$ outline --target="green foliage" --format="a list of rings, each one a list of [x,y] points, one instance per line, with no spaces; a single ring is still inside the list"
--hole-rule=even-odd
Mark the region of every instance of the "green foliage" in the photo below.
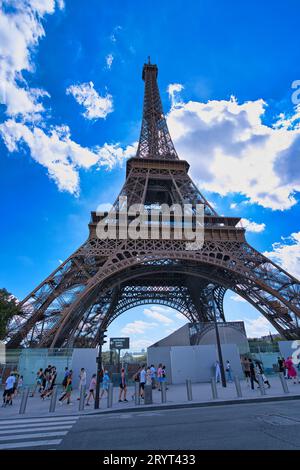
[[[7,331],[7,327],[12,317],[16,315],[20,314],[20,308],[15,298],[3,287],[0,291],[0,340],[2,340],[6,337]]]

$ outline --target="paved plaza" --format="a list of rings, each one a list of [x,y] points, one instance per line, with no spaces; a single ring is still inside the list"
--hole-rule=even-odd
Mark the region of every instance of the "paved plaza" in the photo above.
[[[188,401],[187,396],[186,384],[174,385],[168,385],[166,404],[161,402],[161,393],[157,390],[153,390],[153,405],[144,405],[142,399],[140,405],[136,405],[132,397],[134,393],[134,387],[128,387],[127,397],[128,402],[118,402],[118,395],[119,391],[118,387],[114,387],[113,402],[113,406],[108,408],[107,403],[107,399],[104,395],[100,403],[100,408],[98,412],[103,413],[120,410],[121,411],[141,408],[143,409],[163,407],[171,407],[200,404],[225,404],[232,401],[247,401],[251,399],[277,400],[281,398],[300,398],[300,384],[295,384],[290,380],[287,381],[289,393],[284,393],[282,387],[279,377],[276,376],[269,378],[271,389],[265,388],[266,395],[262,396],[260,391],[255,383],[255,389],[251,390],[250,384],[245,381],[241,381],[242,398],[238,398],[236,388],[234,383],[228,383],[226,388],[222,388],[221,384],[217,384],[218,399],[213,399],[211,387],[211,383],[196,383],[192,384],[192,401]],[[24,417],[53,416],[64,416],[95,413],[93,402],[90,407],[85,407],[84,411],[79,412],[78,390],[74,390],[72,397],[72,406],[65,403],[61,405],[57,402],[55,412],[49,413],[50,399],[42,400],[37,393],[33,398],[29,396],[27,404],[26,412],[23,416],[19,414],[21,399],[21,395],[13,400],[13,406],[8,406],[4,408],[0,407],[0,419],[15,419]]]

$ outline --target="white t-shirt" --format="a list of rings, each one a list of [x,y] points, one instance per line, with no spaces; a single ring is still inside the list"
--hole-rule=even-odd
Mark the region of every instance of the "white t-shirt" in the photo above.
[[[86,372],[84,371],[80,373],[80,385],[85,386],[86,384]]]
[[[140,381],[141,383],[145,383],[146,381],[146,370],[142,369],[140,372]]]
[[[12,389],[14,385],[16,380],[15,376],[9,376],[6,380],[6,385],[5,389],[8,390]]]

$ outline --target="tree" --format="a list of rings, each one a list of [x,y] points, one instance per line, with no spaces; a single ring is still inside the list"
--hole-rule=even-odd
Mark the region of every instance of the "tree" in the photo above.
[[[9,322],[13,316],[21,313],[21,310],[15,297],[11,294],[3,287],[0,291],[0,340],[2,340],[6,337],[7,333],[7,329]]]

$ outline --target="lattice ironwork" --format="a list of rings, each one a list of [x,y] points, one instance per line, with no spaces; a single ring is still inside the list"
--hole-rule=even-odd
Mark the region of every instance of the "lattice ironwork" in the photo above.
[[[146,239],[104,240],[97,238],[96,227],[101,217],[95,212],[91,213],[88,240],[22,301],[22,315],[12,319],[7,340],[7,347],[31,346],[48,347],[95,346],[102,331],[116,318],[130,308],[151,303],[162,304],[178,310],[192,323],[212,321],[211,305],[214,301],[220,321],[224,321],[223,299],[227,289],[236,292],[262,313],[284,338],[290,339],[299,338],[300,298],[300,285],[299,281],[249,245],[245,239],[245,230],[238,226],[239,218],[219,216],[195,185],[188,174],[189,166],[187,162],[179,160],[171,139],[163,113],[157,82],[157,67],[149,63],[144,65],[145,94],[141,135],[136,157],[128,160],[125,183],[119,195],[127,197],[128,206],[134,203],[142,203],[146,208],[164,203],[170,204],[201,203],[205,205],[204,244],[200,250],[187,250],[185,240]],[[118,197],[114,204],[116,211],[120,210]]]

